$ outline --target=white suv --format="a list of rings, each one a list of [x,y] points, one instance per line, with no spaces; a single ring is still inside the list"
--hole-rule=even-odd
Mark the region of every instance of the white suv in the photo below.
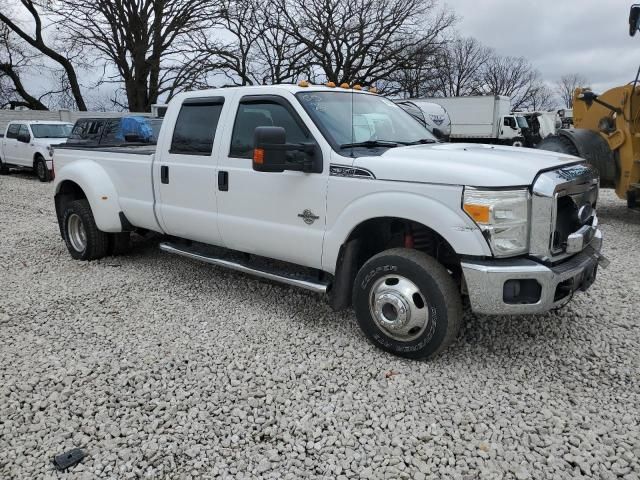
[[[51,180],[53,167],[52,163],[53,145],[65,143],[72,130],[73,124],[65,122],[47,121],[13,121],[8,124],[4,136],[0,140],[0,173],[5,174],[9,172],[9,168],[33,169],[40,181],[45,182]]]

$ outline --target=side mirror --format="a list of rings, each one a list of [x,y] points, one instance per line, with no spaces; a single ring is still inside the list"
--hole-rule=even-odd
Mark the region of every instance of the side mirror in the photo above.
[[[640,4],[635,4],[631,6],[629,16],[629,32],[630,36],[634,36],[636,32],[640,29]]]
[[[264,172],[282,172],[285,170],[286,156],[286,151],[284,148],[286,144],[286,133],[284,128],[280,127],[263,126],[255,128],[254,133],[253,170]]]
[[[307,173],[322,173],[322,157],[316,144],[310,143],[286,144],[286,133],[284,127],[262,126],[254,129],[254,145],[252,166],[254,170],[264,172],[282,172],[286,170],[300,171]]]
[[[25,143],[29,143],[31,139],[31,138],[29,134],[21,134],[17,136],[17,140],[20,142]]]
[[[438,140],[443,139],[445,136],[443,132],[439,128],[435,127],[434,127],[432,131],[432,133]]]

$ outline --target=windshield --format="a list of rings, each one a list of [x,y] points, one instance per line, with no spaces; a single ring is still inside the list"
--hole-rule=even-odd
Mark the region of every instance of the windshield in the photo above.
[[[389,142],[388,147],[406,144],[425,142],[436,142],[435,137],[417,120],[393,102],[383,97],[375,95],[335,91],[300,92],[296,96],[312,119],[334,147],[344,146],[366,142]]]
[[[71,131],[73,127],[71,124],[32,124],[31,127],[34,137],[39,138],[66,138],[70,136]]]
[[[521,128],[528,128],[528,123],[525,117],[519,116],[516,117],[516,118],[518,126]]]

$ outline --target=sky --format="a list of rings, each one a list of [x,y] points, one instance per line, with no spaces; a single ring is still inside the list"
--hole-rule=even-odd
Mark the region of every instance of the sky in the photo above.
[[[445,0],[445,4],[460,17],[456,27],[461,36],[473,36],[485,45],[494,48],[499,54],[525,57],[537,68],[547,82],[552,83],[565,74],[580,73],[588,79],[594,91],[601,92],[607,89],[633,80],[640,62],[640,31],[634,38],[628,35],[628,15],[632,1],[624,0]]]

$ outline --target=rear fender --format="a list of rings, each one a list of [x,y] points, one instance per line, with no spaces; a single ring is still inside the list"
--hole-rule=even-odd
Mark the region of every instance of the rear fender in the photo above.
[[[97,227],[104,232],[122,232],[122,227],[119,215],[121,211],[118,195],[114,185],[104,168],[94,161],[90,160],[77,160],[56,171],[55,184],[55,195],[59,193],[61,185],[66,181],[74,182],[82,189],[90,205]]]

